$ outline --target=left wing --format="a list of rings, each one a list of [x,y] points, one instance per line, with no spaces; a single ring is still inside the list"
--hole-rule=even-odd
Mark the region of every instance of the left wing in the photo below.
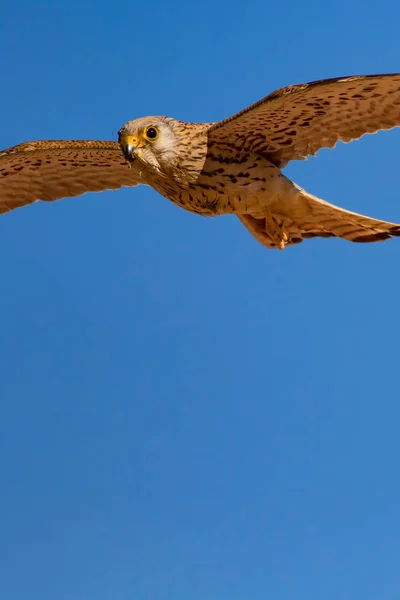
[[[208,132],[209,148],[212,152],[213,144],[234,146],[238,152],[261,154],[271,162],[282,169],[290,160],[300,160],[314,154],[321,148],[333,148],[338,141],[349,142],[358,138],[365,134],[400,126],[400,74],[383,74],[329,79],[282,88],[233,116],[212,125]]]

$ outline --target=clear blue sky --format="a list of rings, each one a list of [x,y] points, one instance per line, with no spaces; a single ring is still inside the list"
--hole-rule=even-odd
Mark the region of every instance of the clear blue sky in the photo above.
[[[281,253],[261,248],[233,216],[207,220],[181,210],[149,188],[137,188],[30,206],[1,217],[0,376],[0,597],[9,600],[377,600],[397,600],[400,594],[399,373],[399,240],[362,246],[338,240],[312,240]],[[367,0],[324,2],[105,2],[51,1],[5,3],[0,13],[1,89],[0,101],[1,148],[39,138],[114,138],[119,127],[132,117],[164,113],[183,120],[219,120],[283,85],[342,75],[400,71],[399,2],[390,0],[383,5]],[[309,191],[341,206],[400,223],[398,168],[400,131],[396,130],[322,152],[316,158],[290,165],[286,172]]]

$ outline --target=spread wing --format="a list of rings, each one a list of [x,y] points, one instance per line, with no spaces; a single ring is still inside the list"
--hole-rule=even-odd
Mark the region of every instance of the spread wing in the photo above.
[[[261,154],[281,169],[291,160],[300,160],[315,154],[320,148],[333,148],[338,141],[349,142],[358,138],[367,133],[373,133],[383,129],[389,129],[400,125],[400,74],[384,74],[330,79],[282,88],[233,116],[211,126],[209,130],[209,146],[225,144],[233,146],[241,153],[251,152]]]
[[[0,214],[39,200],[51,201],[66,197],[78,196],[84,193],[120,188],[124,186],[134,186],[140,183],[140,178],[135,168],[128,165],[117,142],[105,141],[36,141],[22,144],[0,152]]]

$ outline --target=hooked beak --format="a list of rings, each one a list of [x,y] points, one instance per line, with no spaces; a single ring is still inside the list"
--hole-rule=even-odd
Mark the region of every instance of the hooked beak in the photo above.
[[[119,143],[123,152],[125,158],[128,162],[132,162],[135,160],[138,149],[143,148],[143,143],[135,136],[126,135],[120,134],[119,137]]]

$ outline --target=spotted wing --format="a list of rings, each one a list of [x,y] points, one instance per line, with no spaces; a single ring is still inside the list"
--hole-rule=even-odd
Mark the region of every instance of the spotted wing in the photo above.
[[[300,160],[315,154],[320,148],[333,148],[338,141],[349,142],[358,138],[367,133],[373,133],[383,129],[389,129],[400,125],[400,74],[384,74],[380,75],[357,76],[324,80],[282,88],[233,116],[211,126],[208,133],[210,153],[214,144],[220,149],[222,143],[228,147],[234,146],[239,153],[260,153],[281,169],[291,160]]]
[[[0,214],[39,200],[50,201],[66,197],[78,196],[87,192],[96,192],[109,189],[117,189],[123,186],[135,186],[141,182],[136,169],[127,164],[118,143],[109,141],[36,141],[15,146],[0,153]]]

